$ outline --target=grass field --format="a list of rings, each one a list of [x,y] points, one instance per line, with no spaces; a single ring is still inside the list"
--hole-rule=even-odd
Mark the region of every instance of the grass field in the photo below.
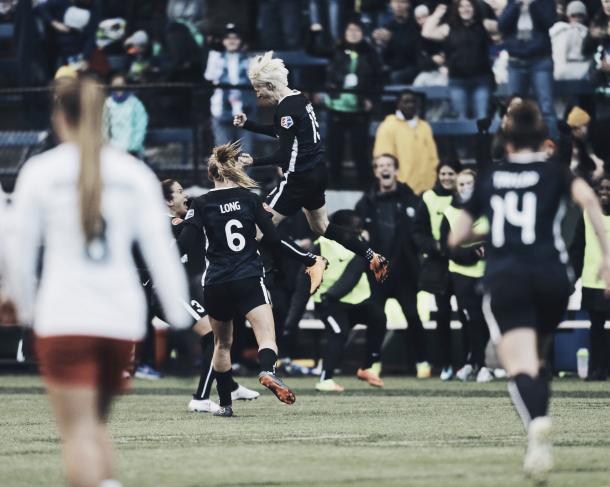
[[[236,404],[234,418],[227,419],[185,412],[196,379],[170,379],[154,382],[136,382],[132,393],[119,401],[112,417],[111,427],[120,478],[126,487],[239,486],[469,486],[528,486],[520,472],[524,443],[524,431],[508,399],[505,381],[485,385],[452,383],[442,384],[437,379],[425,381],[389,377],[384,390],[373,390],[352,378],[340,378],[349,391],[341,396],[323,396],[313,390],[313,379],[289,379],[298,397],[294,407],[283,406],[266,390],[257,401]],[[0,487],[62,486],[60,445],[40,380],[33,376],[0,376]],[[567,379],[555,381],[552,411],[555,420],[556,468],[548,485],[585,487],[610,486],[610,383],[585,383]],[[260,389],[255,379],[243,379],[243,384]]]

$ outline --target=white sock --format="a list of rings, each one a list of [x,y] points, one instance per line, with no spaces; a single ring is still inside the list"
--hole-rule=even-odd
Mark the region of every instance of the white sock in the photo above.
[[[121,483],[117,480],[113,479],[105,479],[107,480],[103,480],[100,484],[100,487],[123,487]]]

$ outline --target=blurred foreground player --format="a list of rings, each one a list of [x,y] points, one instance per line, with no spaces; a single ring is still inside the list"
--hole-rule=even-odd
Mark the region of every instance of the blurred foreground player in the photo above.
[[[171,234],[163,213],[163,201],[156,176],[143,163],[102,143],[102,116],[103,94],[93,80],[63,80],[54,90],[53,127],[62,143],[58,147],[33,158],[24,165],[17,181],[14,199],[14,241],[16,245],[11,262],[12,288],[22,323],[33,322],[37,357],[62,438],[65,470],[69,486],[77,487],[117,487],[121,484],[113,478],[111,447],[106,427],[113,397],[123,389],[122,372],[128,364],[134,342],[141,339],[145,331],[146,304],[132,256],[132,245],[138,245],[154,280],[158,285],[156,290],[169,321],[176,327],[188,326],[188,316],[179,302],[188,296],[187,282],[176,250],[171,247]],[[45,247],[41,277],[38,289],[36,280],[38,255],[43,241]]]
[[[283,178],[277,187],[268,195],[266,200],[275,225],[287,217],[291,216],[303,209],[312,230],[325,238],[336,241],[351,251],[367,260],[377,280],[384,281],[388,274],[388,261],[381,255],[374,252],[358,234],[341,228],[329,221],[325,201],[325,193],[328,177],[318,123],[312,104],[302,93],[288,88],[288,71],[281,59],[271,57],[274,53],[270,51],[254,59],[250,66],[248,75],[257,97],[277,105],[275,111],[273,124],[264,125],[248,120],[246,114],[238,114],[234,119],[234,124],[247,130],[279,138],[279,149],[274,153],[267,156],[253,158],[245,153],[239,157],[241,162],[255,166],[273,165],[280,166],[283,172]]]
[[[610,253],[599,203],[592,189],[581,178],[574,178],[564,166],[552,159],[548,160],[542,149],[547,131],[538,107],[532,102],[525,101],[510,112],[505,128],[507,159],[481,178],[470,201],[466,203],[449,237],[449,245],[455,248],[473,238],[472,225],[477,218],[486,215],[492,227],[486,243],[485,297],[482,303],[492,340],[497,344],[499,357],[510,378],[508,387],[510,396],[528,432],[528,446],[524,461],[524,472],[537,481],[544,481],[553,465],[551,446],[551,420],[548,414],[550,390],[548,378],[541,371],[555,329],[564,315],[572,288],[572,271],[567,265],[568,259],[560,228],[569,196],[586,211],[599,243],[603,257],[599,263],[599,272],[606,289],[610,289]]]
[[[230,353],[233,334],[232,320],[236,317],[245,316],[252,326],[259,348],[258,354],[261,370],[259,377],[260,383],[271,390],[283,403],[292,404],[295,400],[294,394],[275,374],[275,364],[277,360],[277,349],[273,316],[268,292],[263,282],[264,271],[262,261],[258,252],[257,231],[262,232],[262,241],[266,243],[277,259],[281,259],[282,243],[271,220],[271,214],[266,211],[261,200],[248,189],[256,187],[256,183],[244,173],[238,158],[241,149],[238,144],[227,144],[215,148],[208,164],[208,174],[215,187],[206,194],[193,200],[185,219],[186,227],[179,238],[179,246],[184,249],[201,248],[203,242],[208,265],[203,277],[204,291],[204,305],[208,313],[215,339],[213,362],[221,408],[214,415],[229,417],[233,415],[230,387],[232,383]],[[309,262],[309,256],[304,254],[300,257],[305,265]]]

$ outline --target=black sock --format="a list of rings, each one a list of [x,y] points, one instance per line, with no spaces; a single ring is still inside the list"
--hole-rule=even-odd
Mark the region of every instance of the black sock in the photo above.
[[[275,373],[275,364],[277,360],[277,354],[273,350],[268,348],[263,349],[259,350],[258,355],[260,366],[262,372],[270,372]]]
[[[232,370],[230,369],[225,372],[219,372],[215,370],[214,371],[217,383],[217,389],[219,396],[219,403],[221,407],[230,406],[232,405],[232,401],[231,396],[233,380],[232,377]]]
[[[374,252],[369,246],[367,242],[362,239],[356,232],[348,228],[337,225],[331,222],[328,226],[324,235],[327,238],[336,241],[347,249],[364,258],[368,261],[372,260]]]
[[[301,263],[308,267],[313,265],[316,261],[316,255],[303,249],[297,244],[293,241],[281,240],[282,254],[287,257],[296,260]]]
[[[202,400],[209,399],[212,385],[214,378],[214,372],[211,364],[214,351],[214,336],[211,332],[199,338],[202,350],[202,358],[201,373],[199,383],[196,392],[193,397],[198,400]]]
[[[531,420],[543,416],[547,414],[550,392],[548,380],[541,376],[534,378],[526,374],[521,373],[517,375],[509,381],[508,388],[511,399],[526,429],[527,429]]]

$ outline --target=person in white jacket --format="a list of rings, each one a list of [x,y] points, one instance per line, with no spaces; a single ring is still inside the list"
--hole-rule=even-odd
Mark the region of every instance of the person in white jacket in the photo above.
[[[56,85],[54,94],[53,127],[61,142],[59,146],[29,160],[19,174],[14,195],[12,241],[9,269],[11,288],[21,323],[33,323],[38,362],[47,388],[63,444],[65,470],[69,486],[90,487],[115,487],[121,485],[113,478],[110,442],[105,430],[112,399],[123,387],[122,371],[128,365],[133,344],[142,338],[145,332],[146,302],[132,256],[134,244],[139,247],[157,287],[156,291],[170,323],[178,327],[190,326],[190,319],[180,302],[188,298],[187,281],[165,217],[163,201],[157,178],[144,164],[123,152],[103,144],[102,131],[103,93],[91,79],[65,79]],[[41,275],[37,283],[37,263],[42,244],[44,248]]]
[[[586,25],[587,11],[585,4],[578,0],[574,0],[567,5],[566,14],[569,22],[560,21],[554,24],[549,30],[552,47],[552,55],[554,63],[554,80],[577,80],[586,78],[590,67],[590,60],[583,55],[582,49],[584,40],[588,34],[588,29]]]

